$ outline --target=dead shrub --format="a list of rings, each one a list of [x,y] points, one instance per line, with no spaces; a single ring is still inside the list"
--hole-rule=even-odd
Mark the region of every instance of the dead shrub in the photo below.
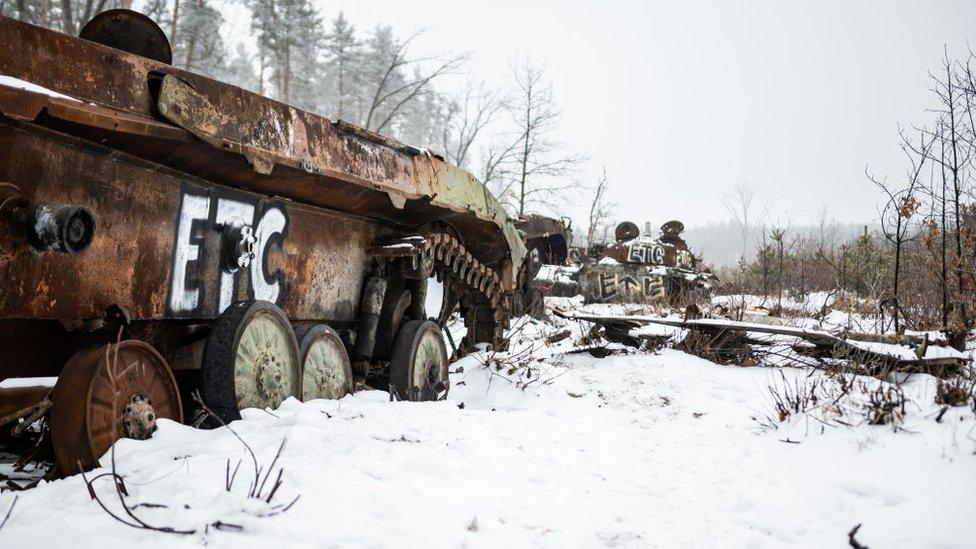
[[[780,377],[778,382],[774,377],[774,381],[766,386],[773,401],[773,407],[779,422],[785,421],[792,415],[805,413],[818,405],[821,400],[821,393],[823,388],[819,380],[815,379],[811,381],[807,378],[795,377],[792,383],[788,380],[783,372],[779,371]]]
[[[847,292],[841,292],[835,298],[831,305],[833,309],[841,312],[857,314],[865,316],[872,316],[878,313],[876,304],[870,301],[851,294]]]
[[[746,366],[756,365],[752,347],[745,333],[740,331],[728,330],[709,331],[690,328],[685,338],[674,347],[718,364],[736,364]]]
[[[964,406],[974,398],[974,391],[976,391],[976,380],[967,379],[961,376],[955,376],[945,379],[938,379],[936,389],[935,403],[950,406]]]
[[[905,416],[905,408],[906,398],[901,386],[881,383],[874,389],[868,391],[868,401],[865,405],[865,413],[870,425],[886,425],[890,424],[897,425],[901,424]]]

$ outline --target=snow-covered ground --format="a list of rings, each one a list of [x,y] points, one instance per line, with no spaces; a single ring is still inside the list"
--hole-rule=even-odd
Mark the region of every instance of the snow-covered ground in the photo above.
[[[21,494],[0,537],[0,547],[377,547],[715,547],[844,547],[851,527],[862,523],[857,539],[870,547],[972,547],[976,526],[970,506],[976,490],[976,418],[970,407],[952,408],[936,422],[935,379],[921,375],[908,379],[906,417],[900,427],[867,425],[854,400],[846,403],[845,427],[824,413],[795,414],[780,423],[770,398],[769,385],[831,383],[823,373],[807,369],[723,366],[671,349],[649,354],[623,350],[606,358],[554,352],[572,346],[587,326],[565,321],[545,323],[523,320],[511,356],[480,353],[455,363],[449,400],[435,403],[390,402],[386,392],[364,391],[337,401],[287,402],[275,411],[249,410],[231,426],[252,448],[266,470],[283,440],[282,485],[270,504],[245,497],[254,472],[241,443],[226,429],[203,431],[165,421],[148,441],[122,440],[116,446],[117,471],[125,478],[129,505],[143,504],[133,511],[148,524],[197,531],[185,536],[130,528],[109,517],[90,497],[80,476],[46,483]],[[107,508],[122,513],[109,477],[93,482]],[[243,461],[231,492],[224,490],[227,462]],[[547,347],[543,339],[568,328],[573,335]],[[0,493],[0,521],[16,495]],[[288,512],[262,517],[299,496]],[[263,493],[274,483],[277,467]]]

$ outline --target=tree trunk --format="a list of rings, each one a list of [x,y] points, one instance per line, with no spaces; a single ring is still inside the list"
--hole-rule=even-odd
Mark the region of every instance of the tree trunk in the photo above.
[[[896,203],[896,211],[897,215],[895,239],[895,260],[893,282],[893,295],[892,299],[893,311],[893,318],[895,333],[900,333],[899,328],[899,304],[898,300],[899,292],[900,268],[902,243],[902,218]]]
[[[941,140],[942,152],[941,156],[942,160],[941,168],[942,180],[941,205],[941,270],[940,274],[941,278],[942,306],[942,331],[948,331],[948,316],[949,312],[948,297],[947,246],[947,227],[946,208],[947,198],[946,194],[947,190],[947,182],[945,168],[945,141],[943,136]]]
[[[948,110],[950,117],[950,141],[952,153],[952,164],[951,168],[953,181],[954,198],[953,202],[955,225],[954,229],[956,258],[955,273],[960,294],[964,291],[963,282],[964,275],[963,271],[961,233],[960,206],[960,197],[958,148],[953,87],[951,67],[947,64],[947,84]],[[961,320],[965,329],[970,329],[971,325],[965,301],[960,295],[959,306]]]
[[[281,93],[283,102],[290,103],[290,91],[291,93],[290,84],[291,71],[290,62],[290,45],[288,39],[285,40],[284,57],[284,62]]]
[[[71,0],[61,0],[62,21],[63,31],[65,34],[74,35],[75,33],[74,24],[72,18],[73,8]]]
[[[345,97],[346,93],[345,86],[345,52],[343,48],[340,47],[338,59],[338,92],[337,117],[339,119],[345,119]]]
[[[782,293],[783,288],[782,281],[784,268],[783,251],[783,242],[781,237],[778,243],[778,251],[779,267],[777,275],[778,297],[777,307],[780,311],[782,315]]]
[[[170,42],[174,48],[176,47],[177,33],[179,16],[179,12],[180,0],[174,0],[173,15],[169,39]]]

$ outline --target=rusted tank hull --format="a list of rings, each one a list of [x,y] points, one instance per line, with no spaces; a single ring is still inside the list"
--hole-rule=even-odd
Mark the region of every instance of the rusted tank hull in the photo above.
[[[367,262],[365,250],[376,237],[391,230],[381,223],[213,184],[64,134],[7,119],[0,121],[0,181],[14,183],[28,200],[73,203],[90,209],[97,223],[94,240],[85,252],[77,255],[34,251],[21,232],[7,227],[0,234],[0,339],[7,350],[0,360],[0,377],[56,374],[73,351],[89,341],[83,322],[101,318],[109,306],[120,306],[131,316],[131,330],[168,354],[177,352],[184,327],[215,319],[233,300],[262,299],[278,304],[293,321],[314,320],[341,326],[355,321]],[[229,274],[222,268],[220,227],[235,216],[256,228],[258,240],[250,267]]]
[[[0,16],[0,73],[23,79],[92,104],[101,114],[84,117],[85,133],[129,153],[210,180],[349,213],[414,226],[435,221],[449,221],[471,237],[469,245],[487,263],[511,262],[517,271],[526,250],[497,200],[471,175],[427,151],[405,145],[339,121],[334,122],[244,90],[149,59]],[[19,117],[44,117],[45,106],[37,104],[38,112],[18,112]],[[514,274],[506,280],[509,290],[515,287]],[[63,122],[43,120],[47,123],[64,126]],[[184,110],[182,117],[172,107]]]
[[[388,230],[375,222],[217,185],[157,166],[65,135],[9,121],[0,125],[0,180],[15,183],[29,200],[71,203],[89,207],[99,225],[90,248],[80,255],[33,252],[17,233],[0,234],[0,279],[4,280],[4,291],[0,293],[0,319],[51,319],[76,320],[99,318],[110,305],[123,306],[133,319],[215,319],[233,300],[262,299],[278,304],[291,319],[354,320],[366,263],[365,250],[378,233]],[[254,227],[258,237],[256,256],[251,267],[229,274],[221,268],[220,227],[235,217]]]

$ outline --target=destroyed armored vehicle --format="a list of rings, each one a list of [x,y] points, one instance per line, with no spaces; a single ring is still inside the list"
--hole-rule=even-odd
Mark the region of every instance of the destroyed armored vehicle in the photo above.
[[[603,258],[598,261],[585,263],[575,275],[580,287],[580,291],[587,303],[633,303],[684,307],[694,302],[698,296],[709,289],[714,281],[714,277],[688,249],[687,243],[680,237],[685,227],[678,221],[670,221],[661,226],[659,235],[655,237],[642,233],[637,225],[630,222],[624,222],[618,225],[615,231],[616,242],[608,247]]]
[[[562,265],[566,264],[573,241],[572,222],[567,216],[557,219],[537,214],[529,214],[515,221],[517,229],[523,233],[530,262],[535,264]]]
[[[0,16],[0,168],[0,382],[0,415],[0,424],[21,431],[47,413],[56,460],[62,475],[93,465],[118,437],[146,438],[159,418],[210,423],[236,419],[242,407],[273,408],[287,398],[337,398],[353,389],[355,381],[386,389],[399,399],[440,399],[448,388],[448,350],[441,329],[450,314],[459,309],[467,331],[461,346],[482,342],[503,346],[526,250],[513,223],[480,181],[436,155],[339,121],[333,121],[170,65],[170,47],[158,25],[133,11],[113,10],[96,17],[77,38]],[[440,311],[424,310],[431,278],[440,279],[444,296]],[[57,375],[56,385],[22,380]],[[190,396],[199,394],[206,409]]]
[[[516,220],[515,224],[526,244],[527,254],[519,291],[516,291],[514,309],[517,315],[528,314],[537,317],[544,312],[544,296],[549,294],[547,286],[539,287],[536,282],[538,274],[547,266],[563,266],[568,264],[573,239],[572,222],[567,216],[557,219],[533,213]]]

